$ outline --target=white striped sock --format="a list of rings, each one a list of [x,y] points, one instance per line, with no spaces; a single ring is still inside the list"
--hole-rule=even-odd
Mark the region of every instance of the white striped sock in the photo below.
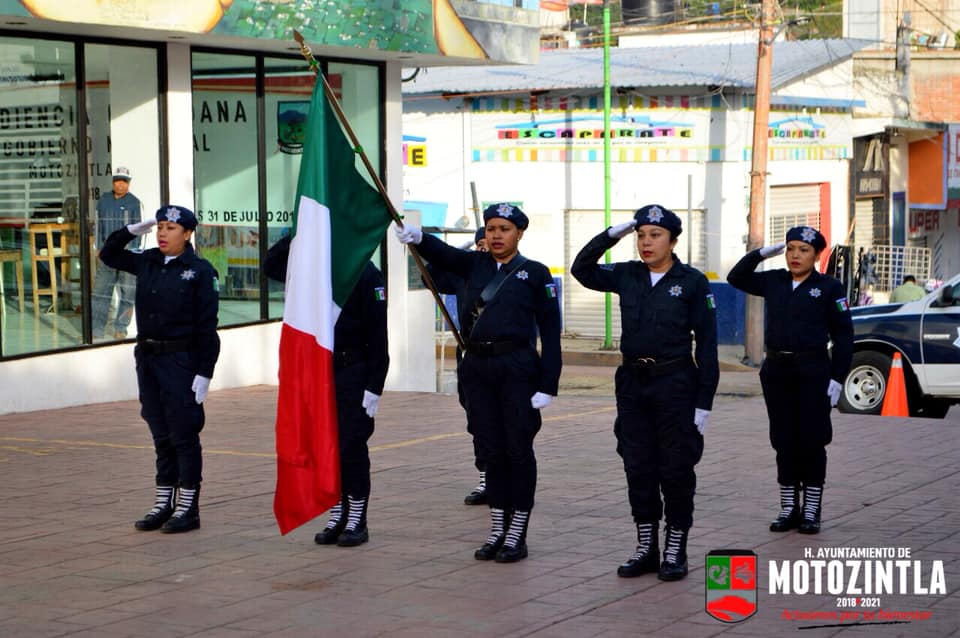
[[[504,532],[504,510],[497,508],[490,508],[491,520],[491,531],[486,542],[492,545],[497,543],[502,539]]]
[[[518,546],[525,535],[530,512],[528,511],[515,511],[511,520],[509,529],[504,542],[504,546],[514,548]]]

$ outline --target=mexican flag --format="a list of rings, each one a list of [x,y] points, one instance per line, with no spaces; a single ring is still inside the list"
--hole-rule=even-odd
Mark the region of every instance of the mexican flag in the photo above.
[[[354,152],[324,94],[322,81],[318,79],[313,94],[298,182],[292,239],[287,268],[284,314],[279,353],[279,389],[276,424],[277,478],[273,510],[282,535],[318,516],[337,503],[340,497],[340,470],[333,368],[334,328],[341,309],[392,220],[384,199],[358,172]]]

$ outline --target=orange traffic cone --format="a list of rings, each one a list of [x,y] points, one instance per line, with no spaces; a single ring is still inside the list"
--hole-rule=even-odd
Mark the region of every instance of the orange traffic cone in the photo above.
[[[902,361],[900,352],[894,353],[881,412],[881,416],[891,416],[906,417],[910,416],[905,384]]]

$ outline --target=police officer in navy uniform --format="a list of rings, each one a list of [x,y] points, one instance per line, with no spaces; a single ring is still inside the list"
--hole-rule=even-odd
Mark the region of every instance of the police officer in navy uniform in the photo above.
[[[688,574],[686,544],[692,521],[696,480],[694,468],[703,453],[703,436],[719,378],[715,304],[705,275],[680,261],[673,251],[682,228],[680,219],[671,211],[655,204],[637,209],[633,220],[610,228],[591,239],[575,258],[570,272],[586,288],[620,294],[622,365],[615,371],[617,414],[614,429],[627,480],[629,499],[639,542],[633,555],[617,569],[621,577],[632,577],[656,571],[661,580],[680,580]],[[635,230],[642,260],[603,265],[596,263],[607,250]],[[663,562],[659,556],[659,520],[665,517]]]
[[[781,511],[769,529],[778,532],[794,529],[807,534],[818,534],[821,524],[822,496],[826,470],[826,447],[832,440],[830,410],[838,402],[843,382],[850,368],[853,350],[853,327],[844,288],[839,280],[816,272],[815,265],[826,245],[824,237],[810,226],[793,227],[786,233],[786,242],[754,250],[746,254],[727,275],[729,283],[742,291],[765,298],[765,340],[766,356],[761,368],[760,377],[769,419],[770,439],[776,455]],[[788,268],[755,272],[756,267],[765,259],[783,253],[785,248]],[[805,496],[802,508],[799,501],[801,490]],[[828,343],[832,341],[832,352],[828,352]]]
[[[387,329],[387,309],[384,279],[380,271],[368,261],[356,285],[347,299],[335,324],[334,337],[334,380],[337,408],[342,495],[339,501],[330,511],[330,517],[324,529],[315,535],[316,544],[352,547],[368,542],[367,513],[371,491],[370,464],[368,442],[374,431],[374,418],[377,412],[389,365]],[[291,238],[288,234],[269,249],[263,268],[268,277],[285,282]]]
[[[484,545],[475,551],[475,559],[514,562],[527,557],[526,536],[536,488],[537,470],[533,441],[541,425],[540,411],[557,395],[561,365],[560,344],[560,314],[556,288],[547,266],[521,256],[517,247],[529,220],[520,208],[504,202],[487,207],[484,212],[486,243],[489,252],[463,251],[449,245],[411,225],[396,229],[398,238],[404,244],[418,244],[421,255],[433,264],[466,280],[465,306],[470,310],[462,320],[469,338],[460,371],[470,421],[482,460],[486,463],[487,496],[491,514],[491,531]],[[535,349],[535,333],[539,330],[542,354]]]
[[[158,529],[165,533],[186,532],[200,527],[199,494],[202,477],[202,454],[199,434],[206,422],[203,405],[219,354],[220,342],[217,334],[218,296],[218,274],[210,263],[196,255],[189,241],[197,225],[197,219],[193,212],[182,206],[171,205],[159,208],[154,219],[127,225],[113,232],[100,250],[100,259],[110,267],[136,276],[135,304],[137,327],[137,344],[134,350],[142,416],[151,429],[156,455],[156,494],[154,507],[135,525],[136,529],[146,531]],[[125,245],[148,233],[155,224],[158,247],[141,252],[126,251]]]
[[[469,314],[470,309],[465,306],[466,292],[466,281],[459,277],[428,263],[427,268],[438,293],[456,296],[458,313],[460,320],[461,335],[465,339],[469,338],[463,331],[464,325],[463,318]],[[486,480],[485,465],[480,457],[476,439],[473,437],[475,465],[480,475],[478,484],[465,496],[464,501],[465,505],[487,505]],[[462,407],[466,408],[466,401],[460,377],[460,365],[462,361],[462,349],[458,346],[456,351],[457,367],[457,387],[458,399]],[[485,227],[481,227],[475,233],[473,243],[477,251],[486,252]],[[469,412],[467,430],[472,436],[474,431],[469,422]],[[468,242],[462,249],[470,247]]]

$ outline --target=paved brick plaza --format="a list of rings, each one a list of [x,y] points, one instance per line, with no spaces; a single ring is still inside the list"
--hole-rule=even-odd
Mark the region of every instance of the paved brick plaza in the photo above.
[[[960,409],[954,408],[945,421],[835,416],[821,535],[771,534],[765,529],[776,508],[775,476],[762,399],[756,396],[755,372],[725,373],[707,436],[690,544],[691,574],[684,582],[662,584],[654,575],[622,580],[614,572],[635,545],[623,474],[612,436],[614,404],[608,390],[612,369],[587,370],[573,366],[564,373],[569,391],[547,409],[537,444],[540,478],[526,561],[511,565],[476,562],[471,554],[488,533],[487,508],[463,506],[462,498],[475,481],[463,416],[453,395],[386,393],[372,443],[373,493],[369,516],[371,542],[359,548],[318,547],[311,540],[322,519],[281,538],[272,517],[274,386],[215,392],[208,399],[201,529],[181,536],[136,532],[131,525],[152,501],[152,450],[135,401],[0,417],[0,476],[3,492],[0,526],[0,636],[505,636],[572,637],[772,635],[831,636],[951,636],[960,631],[960,507]],[[883,595],[878,602],[884,611],[928,611],[929,620],[876,626],[821,627],[838,608],[836,595],[768,595],[768,560],[802,560],[805,548],[907,547],[924,566],[920,580],[927,584],[932,560],[943,560],[947,596]],[[753,549],[759,556],[760,611],[745,623],[722,624],[704,613],[704,553],[719,548]],[[783,611],[822,612],[820,620],[784,620]]]

